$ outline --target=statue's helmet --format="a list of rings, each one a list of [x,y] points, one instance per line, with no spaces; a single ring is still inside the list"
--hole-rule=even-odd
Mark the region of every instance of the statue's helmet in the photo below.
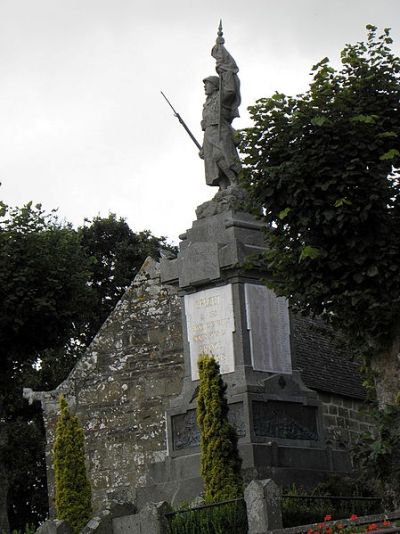
[[[203,79],[203,83],[208,82],[218,89],[219,89],[220,80],[218,76],[212,76],[209,76]]]

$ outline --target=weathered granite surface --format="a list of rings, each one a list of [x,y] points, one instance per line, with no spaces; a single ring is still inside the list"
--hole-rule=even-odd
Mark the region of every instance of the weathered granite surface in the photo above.
[[[280,488],[270,479],[265,480],[253,480],[246,488],[244,492],[244,497],[248,512],[248,520],[249,534],[263,534],[277,528],[282,528],[281,495]]]
[[[73,534],[72,530],[65,521],[54,519],[52,520],[48,520],[43,523],[37,530],[35,534]]]
[[[163,496],[152,493],[151,485],[165,479],[165,472],[172,481],[181,476],[182,501],[186,492],[195,495],[201,491],[196,428],[187,418],[183,421],[185,436],[193,425],[191,462],[185,464],[178,450],[170,457],[166,437],[165,414],[180,396],[182,380],[185,374],[183,363],[181,301],[175,288],[160,283],[158,264],[149,258],[133,283],[103,326],[82,359],[76,366],[66,381],[53,392],[30,392],[31,396],[42,401],[47,437],[47,455],[50,502],[52,513],[54,492],[52,465],[52,450],[57,412],[57,398],[62,391],[84,425],[89,476],[91,481],[95,515],[113,501],[137,503],[140,507],[149,500],[160,500]],[[366,427],[357,413],[363,397],[360,377],[355,362],[347,362],[345,352],[339,355],[331,339],[323,330],[312,328],[314,323],[306,319],[291,317],[293,366],[300,370],[304,384],[318,393],[315,402],[310,397],[308,412],[312,412],[314,403],[320,401],[329,445],[343,449]],[[231,419],[237,428],[240,439],[244,439],[246,428],[241,428],[242,418],[238,403],[232,405]],[[271,376],[268,384],[274,382],[281,392],[287,391],[292,398],[296,393],[286,378],[286,385]],[[255,428],[259,435],[259,440],[264,441],[265,424],[260,420],[261,426]],[[276,452],[271,442],[265,450],[274,462]],[[178,503],[181,494],[173,483],[167,493],[175,492]],[[138,496],[136,487],[149,486],[149,491]],[[179,445],[170,443],[170,453]],[[311,455],[310,462],[315,456],[315,448]],[[272,403],[271,392],[266,391]],[[182,447],[188,451],[186,441]]]
[[[47,462],[51,512],[54,513],[54,479],[52,467],[52,450],[57,412],[57,398],[62,393],[83,424],[89,475],[92,487],[94,512],[101,511],[109,501],[129,502],[135,499],[135,487],[143,483],[147,465],[154,462],[162,462],[167,456],[165,434],[165,412],[171,398],[180,393],[183,368],[180,302],[175,290],[168,286],[160,284],[158,263],[148,257],[132,284],[105,323],[83,357],[66,380],[55,391],[30,393],[35,399],[41,399],[47,435]]]
[[[229,186],[228,188],[217,192],[212,199],[203,203],[196,208],[196,213],[197,219],[203,219],[209,217],[231,210],[242,211],[246,198],[246,196],[243,190],[236,186]]]
[[[242,469],[245,481],[272,478],[280,485],[298,484],[310,488],[331,472],[347,473],[352,469],[346,445],[355,437],[348,429],[357,427],[354,421],[356,405],[364,396],[356,363],[348,361],[346,351],[332,343],[328,332],[310,328],[314,322],[291,316],[286,300],[279,301],[274,294],[268,295],[262,281],[267,275],[256,262],[251,263],[252,257],[265,249],[264,224],[245,211],[245,201],[238,188],[231,187],[217,193],[212,200],[197,209],[197,219],[181,237],[180,248],[177,258],[161,260],[161,280],[178,288],[183,302],[183,337],[185,372],[181,394],[173,400],[167,414],[168,460],[156,467],[150,466],[147,482],[153,484],[145,497],[156,493],[158,501],[177,497],[187,500],[196,495],[195,471],[199,465],[199,435],[195,419],[197,382],[196,361],[201,352],[212,353],[220,363],[226,391],[230,419],[237,431],[239,452],[242,458]],[[344,398],[349,395],[352,408],[343,416],[332,418],[317,391],[326,393],[330,389],[333,395],[327,401],[331,406],[335,401],[343,414]]]
[[[116,534],[113,526],[115,521],[122,520],[126,517],[137,513],[137,510],[133,503],[128,503],[120,504],[116,502],[112,502],[98,514],[92,517],[85,527],[81,530],[80,534]]]

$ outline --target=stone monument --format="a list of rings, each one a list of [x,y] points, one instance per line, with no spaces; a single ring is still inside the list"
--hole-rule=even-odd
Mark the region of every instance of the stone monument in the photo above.
[[[327,447],[318,395],[303,384],[299,372],[292,368],[290,312],[285,298],[278,298],[261,282],[266,273],[244,267],[253,254],[265,250],[263,224],[246,212],[245,194],[239,187],[238,178],[241,168],[235,144],[231,121],[237,116],[240,97],[236,63],[225,48],[220,24],[216,43],[211,53],[216,60],[217,75],[204,78],[206,98],[203,110],[204,143],[200,155],[204,157],[206,183],[220,188],[213,199],[196,208],[197,218],[190,229],[180,237],[180,250],[176,258],[161,260],[161,282],[177,287],[182,301],[182,312],[185,373],[181,394],[171,402],[167,415],[168,458],[164,463],[150,466],[145,501],[151,494],[170,501],[172,493],[175,501],[190,499],[201,492],[202,485],[199,475],[199,432],[196,422],[196,397],[199,383],[197,365],[198,356],[203,353],[211,354],[218,360],[227,390],[229,417],[237,432],[245,480],[272,478],[282,485],[296,481],[320,479],[324,472],[350,470],[345,452]]]
[[[236,428],[245,481],[271,479],[283,486],[296,482],[310,487],[328,472],[342,472],[350,470],[346,448],[372,427],[368,419],[357,411],[366,396],[356,362],[350,361],[348,348],[334,344],[328,332],[323,333],[317,320],[292,315],[285,299],[277,298],[261,281],[265,273],[244,268],[252,254],[264,250],[263,225],[246,212],[243,193],[238,185],[239,165],[231,123],[238,110],[239,84],[236,65],[223,46],[221,26],[213,55],[217,56],[218,90],[207,96],[205,109],[212,100],[217,110],[222,102],[222,119],[217,111],[209,121],[208,110],[203,113],[205,132],[204,151],[207,166],[215,170],[213,185],[220,188],[212,200],[199,206],[192,227],[181,236],[180,251],[176,258],[163,258],[161,266],[148,257],[134,280],[65,381],[52,391],[23,390],[29,402],[41,402],[46,432],[46,455],[50,516],[54,518],[54,476],[52,454],[57,413],[57,400],[61,392],[83,425],[95,523],[102,517],[111,522],[111,516],[121,512],[118,503],[134,503],[137,509],[146,517],[151,502],[167,501],[177,505],[201,494],[199,435],[195,415],[198,385],[197,360],[201,352],[211,353],[219,360],[227,391],[230,420]],[[269,486],[253,483],[261,507]],[[227,79],[236,90],[228,99]],[[119,528],[128,528],[123,517]],[[201,145],[190,135],[200,150]]]
[[[221,191],[231,185],[236,184],[238,175],[241,169],[241,165],[234,138],[234,132],[231,125],[234,118],[239,117],[240,93],[240,83],[237,74],[239,70],[235,61],[224,46],[224,41],[221,21],[220,23],[217,40],[211,52],[212,57],[216,59],[216,71],[219,76],[209,76],[203,79],[206,98],[203,108],[201,126],[204,133],[203,145],[199,155],[204,159],[206,183],[211,186],[218,185]]]

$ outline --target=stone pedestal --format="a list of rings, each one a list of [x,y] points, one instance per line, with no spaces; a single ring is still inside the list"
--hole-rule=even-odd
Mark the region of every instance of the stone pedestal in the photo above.
[[[161,282],[177,286],[183,302],[182,314],[185,370],[181,395],[173,400],[167,414],[168,461],[149,470],[148,482],[168,493],[174,488],[175,501],[189,499],[202,485],[194,474],[199,472],[199,432],[196,422],[196,399],[198,383],[197,359],[201,353],[211,354],[219,361],[223,379],[227,386],[229,417],[237,432],[245,480],[272,478],[285,485],[305,478],[319,480],[323,472],[348,470],[347,456],[339,451],[332,452],[326,445],[319,401],[315,392],[305,387],[298,372],[292,369],[290,313],[285,299],[276,297],[262,282],[263,273],[247,266],[253,255],[265,249],[262,224],[237,206],[241,196],[240,191],[230,189],[217,194],[214,200],[199,207],[192,228],[181,236],[180,251],[176,259],[163,259],[161,263]],[[156,498],[169,500],[167,495],[161,491]]]

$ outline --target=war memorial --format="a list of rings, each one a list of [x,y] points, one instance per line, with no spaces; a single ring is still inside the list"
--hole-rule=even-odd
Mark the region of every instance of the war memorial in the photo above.
[[[199,154],[204,160],[206,183],[216,189],[215,197],[196,208],[196,221],[180,236],[179,253],[175,258],[147,259],[139,273],[67,379],[52,392],[25,391],[25,396],[42,404],[47,436],[47,460],[50,509],[54,517],[54,479],[52,456],[58,397],[62,393],[84,426],[88,473],[92,488],[94,512],[99,514],[111,503],[130,503],[140,510],[150,502],[165,501],[174,505],[200,497],[202,490],[199,463],[199,430],[196,423],[196,398],[199,382],[197,359],[203,353],[212,355],[218,360],[227,391],[229,419],[237,431],[244,481],[271,479],[283,488],[294,482],[307,487],[321,481],[327,474],[351,472],[348,447],[368,425],[358,410],[365,396],[357,366],[318,321],[293,315],[284,298],[278,298],[264,284],[265,273],[248,266],[252,257],[265,249],[263,224],[246,211],[245,194],[238,185],[241,166],[231,122],[239,115],[240,87],[236,62],[225,47],[221,26],[211,54],[215,61],[216,75],[204,78],[205,100],[201,124],[205,135]]]

